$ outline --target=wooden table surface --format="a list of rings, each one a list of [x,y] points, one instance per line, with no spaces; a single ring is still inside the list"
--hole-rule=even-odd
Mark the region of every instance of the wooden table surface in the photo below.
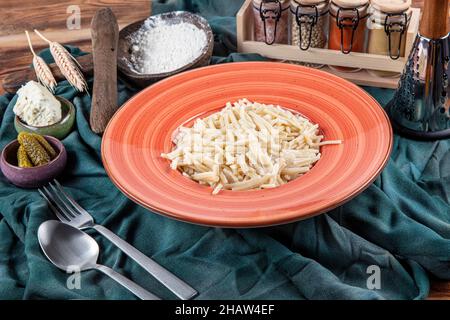
[[[43,1],[29,0],[0,0],[0,84],[7,75],[15,71],[22,70],[29,67],[32,60],[32,55],[28,46],[24,31],[29,30],[33,47],[37,52],[49,46],[31,30],[37,29],[43,33],[50,40],[79,47],[85,51],[91,52],[91,40],[90,25],[92,17],[99,8],[107,6],[112,9],[117,19],[119,26],[123,27],[131,23],[147,18],[151,13],[151,0],[47,0]],[[0,94],[5,93],[0,85]]]
[[[10,73],[20,69],[27,68],[31,61],[31,56],[25,45],[23,35],[19,41],[21,48],[17,46],[18,38],[10,35],[2,38],[0,32],[0,48],[6,48],[3,53],[0,51],[0,83],[5,76]],[[138,20],[142,14],[145,15],[150,13],[150,9],[145,5],[145,1],[139,0],[129,0],[125,2],[127,6],[121,6],[119,1],[106,1],[104,0],[99,2],[102,5],[114,3],[117,7],[123,18],[118,21],[124,23]],[[60,42],[70,44],[81,47],[83,50],[90,51],[90,40],[86,39],[90,35],[85,31],[79,32],[65,33],[61,34],[56,30],[50,30],[54,36],[62,38]],[[30,29],[38,25],[45,25],[46,18],[49,14],[38,16],[31,15],[27,17],[22,16],[20,12],[23,12],[22,8],[17,12],[17,16],[4,16],[0,13],[0,20],[4,22],[9,20],[13,21],[19,18],[26,19],[26,26]],[[429,299],[446,299],[450,300],[450,282],[433,280],[429,297]],[[16,0],[0,0],[0,12],[6,12],[2,7],[11,7]],[[141,9],[139,15],[126,10],[132,7],[132,2],[139,5]],[[37,50],[41,49],[46,45],[34,36],[33,41],[36,45]],[[422,7],[425,0],[413,0],[413,7]],[[88,3],[95,3],[95,1],[85,1],[79,0],[70,2],[79,4]],[[59,0],[47,0],[46,3],[50,3],[53,8]],[[35,9],[44,12],[43,5],[40,2]],[[22,6],[24,2],[35,2],[25,0],[19,3]],[[4,93],[1,87],[0,88],[0,94]],[[146,0],[148,4],[151,1]]]

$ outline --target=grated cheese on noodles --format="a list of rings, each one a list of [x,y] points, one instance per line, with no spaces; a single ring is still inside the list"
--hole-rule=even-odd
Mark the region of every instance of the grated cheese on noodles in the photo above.
[[[222,110],[202,119],[197,119],[191,128],[181,127],[173,140],[175,147],[170,153],[161,153],[162,157],[171,161],[170,167],[175,170],[179,170],[187,177],[202,184],[213,188],[212,194],[218,194],[222,189],[233,190],[242,190],[274,188],[286,183],[308,172],[321,157],[320,146],[343,143],[339,140],[322,141],[323,136],[318,134],[320,126],[312,123],[307,119],[279,106],[263,104],[242,99],[232,104],[228,102]]]

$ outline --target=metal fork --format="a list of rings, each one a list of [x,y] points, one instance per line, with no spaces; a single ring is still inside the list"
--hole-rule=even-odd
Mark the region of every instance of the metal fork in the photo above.
[[[61,221],[79,229],[93,228],[109,240],[126,254],[138,263],[142,267],[171,291],[182,300],[188,300],[196,295],[197,291],[166,269],[148,257],[131,245],[108,229],[95,223],[93,217],[76,202],[71,196],[67,194],[57,180],[54,180],[54,183],[49,183],[49,186],[38,190],[41,195],[47,202],[50,208]]]

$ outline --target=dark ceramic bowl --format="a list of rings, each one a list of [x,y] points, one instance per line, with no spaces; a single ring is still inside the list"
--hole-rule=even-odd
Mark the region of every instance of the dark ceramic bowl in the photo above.
[[[60,101],[61,105],[62,117],[60,121],[54,124],[46,126],[33,126],[29,125],[24,122],[17,116],[15,116],[14,125],[17,132],[19,133],[23,131],[31,133],[35,133],[41,135],[45,135],[54,137],[58,139],[64,139],[70,132],[73,126],[75,119],[75,108],[71,102],[59,96],[55,96],[56,99]]]
[[[214,39],[212,30],[206,19],[198,15],[189,12],[181,11],[174,11],[150,17],[152,18],[159,17],[163,20],[169,23],[174,23],[185,22],[193,24],[206,33],[207,43],[199,57],[190,63],[178,69],[168,72],[156,74],[143,74],[136,71],[129,62],[131,53],[131,48],[133,44],[130,38],[131,35],[141,28],[146,20],[142,20],[129,25],[122,29],[119,34],[118,55],[118,69],[125,80],[131,84],[143,88],[160,80],[187,70],[204,66],[209,65],[214,47]]]
[[[45,136],[45,139],[50,143],[57,153],[57,155],[53,160],[46,164],[41,166],[29,168],[22,168],[18,167],[17,152],[19,145],[18,141],[14,140],[4,147],[0,157],[0,168],[6,178],[13,184],[19,187],[26,188],[37,188],[49,182],[62,173],[66,165],[67,159],[67,153],[63,144],[56,138],[49,136]]]

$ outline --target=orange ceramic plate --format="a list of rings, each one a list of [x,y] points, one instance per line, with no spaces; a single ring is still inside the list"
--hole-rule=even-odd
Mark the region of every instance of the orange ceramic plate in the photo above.
[[[217,65],[186,72],[162,81],[146,89],[128,101],[116,114],[108,126],[103,138],[102,155],[105,168],[112,180],[125,195],[148,209],[179,220],[206,225],[234,227],[249,227],[279,224],[306,218],[324,212],[342,204],[358,194],[373,182],[387,163],[392,146],[393,134],[387,115],[376,101],[368,94],[348,81],[321,71],[293,65],[267,62],[248,62]],[[171,140],[173,132],[181,125],[206,114],[220,110],[229,101],[235,101],[244,98],[264,103],[277,104],[299,112],[320,126],[326,140],[342,139],[344,144],[323,146],[321,158],[307,174],[278,188],[246,191],[222,191],[217,195],[211,195],[212,188],[194,182],[169,168],[169,161],[161,158],[160,154],[171,150],[173,146]]]

